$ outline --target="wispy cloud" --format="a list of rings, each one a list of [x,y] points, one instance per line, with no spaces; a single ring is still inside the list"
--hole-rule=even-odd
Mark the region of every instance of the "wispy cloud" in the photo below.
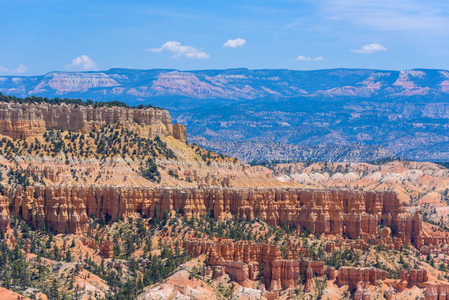
[[[391,0],[387,1],[383,0],[326,0],[322,2],[322,9],[328,19],[336,21],[345,21],[357,25],[367,26],[371,28],[379,30],[398,31],[423,31],[436,34],[443,33],[449,33],[449,17],[447,13],[449,7],[447,1],[442,1],[430,0],[426,1],[410,0]]]
[[[321,56],[313,58],[304,56],[303,55],[300,55],[294,60],[299,61],[324,61],[324,58]]]
[[[7,69],[0,65],[0,73],[8,72],[8,69]]]
[[[23,65],[24,64],[20,64],[15,70],[14,68],[14,73],[20,74],[25,73],[28,69],[28,67]]]
[[[387,49],[383,45],[375,43],[373,43],[371,44],[364,45],[359,49],[355,49],[351,50],[351,52],[361,54],[371,54],[380,51],[386,51]]]
[[[237,38],[233,40],[231,39],[224,43],[222,47],[227,48],[233,48],[242,47],[246,42],[247,41],[241,38]]]
[[[95,62],[90,58],[86,55],[82,55],[78,57],[74,59],[73,59],[71,64],[65,66],[66,69],[71,70],[81,70],[88,71],[97,70],[98,66],[96,62]]]
[[[160,52],[167,51],[175,54],[171,58],[178,59],[184,57],[192,59],[207,59],[211,56],[205,52],[201,51],[194,47],[182,45],[180,42],[174,41],[168,41],[159,48],[149,48],[145,51],[158,53]]]

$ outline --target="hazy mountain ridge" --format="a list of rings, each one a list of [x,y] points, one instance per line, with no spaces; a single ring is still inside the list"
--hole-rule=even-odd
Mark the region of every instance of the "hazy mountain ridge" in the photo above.
[[[369,145],[381,145],[397,155],[416,160],[449,160],[449,70],[416,70],[394,71],[356,69],[342,69],[307,71],[275,70],[254,70],[242,69],[191,71],[111,69],[103,72],[52,72],[43,76],[23,77],[6,76],[0,78],[0,92],[20,96],[34,95],[52,97],[69,97],[98,100],[122,100],[130,104],[149,103],[168,109],[176,121],[186,125],[191,135],[202,137],[216,144],[215,151],[235,149],[230,155],[242,157],[234,146],[224,144],[229,141],[244,142],[269,142],[298,145],[317,146],[350,145],[359,143]],[[299,156],[295,151],[290,156]]]
[[[412,95],[449,94],[449,72],[442,70],[422,70],[388,71],[361,69],[343,69],[308,71],[278,70],[255,70],[241,69],[195,71],[111,69],[106,71],[96,72],[51,72],[42,76],[0,76],[0,91],[6,94],[25,96],[29,95],[60,96],[73,93],[83,93],[83,97],[101,98],[111,96],[121,96],[129,100],[152,97],[169,96],[180,96],[205,99],[210,98],[235,99],[252,99],[276,95],[281,96],[296,96],[300,95],[317,96],[356,96],[360,97],[383,96],[408,96]]]

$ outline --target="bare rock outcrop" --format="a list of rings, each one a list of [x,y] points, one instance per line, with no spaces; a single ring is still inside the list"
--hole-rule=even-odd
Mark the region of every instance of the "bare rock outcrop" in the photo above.
[[[251,282],[256,280],[261,274],[265,280],[265,285],[268,290],[281,290],[297,287],[301,274],[308,277],[313,276],[314,273],[321,276],[325,274],[325,270],[324,263],[319,261],[315,262],[304,261],[288,259],[282,259],[280,250],[278,246],[266,244],[259,244],[254,242],[238,241],[224,239],[212,240],[203,240],[199,239],[186,241],[184,247],[195,257],[206,253],[210,265],[216,268],[218,266],[224,269],[222,270],[229,274],[240,284],[247,287],[251,287]]]
[[[7,197],[0,195],[0,230],[2,230],[5,232],[9,230],[10,226],[10,220],[9,205]]]
[[[88,215],[100,218],[112,219],[132,217],[140,214],[152,218],[156,207],[160,212],[178,211],[186,217],[198,217],[209,211],[213,211],[214,217],[218,219],[229,214],[237,218],[250,221],[258,217],[274,227],[284,224],[292,224],[298,229],[318,233],[345,236],[353,239],[362,237],[377,237],[377,226],[381,221],[388,226],[394,226],[403,239],[411,242],[418,247],[422,246],[422,219],[420,215],[407,213],[395,194],[391,192],[369,192],[325,189],[281,188],[177,188],[151,187],[101,186],[98,185],[77,186],[53,185],[55,186],[39,186],[15,189],[12,194],[12,206],[17,213],[21,212],[23,218],[37,226],[40,221],[60,232],[86,233]],[[3,210],[5,215],[2,229],[6,227],[8,211],[7,205]]]
[[[174,123],[176,124],[173,124],[173,134],[174,138],[175,138],[181,141],[182,142],[186,142],[186,128],[185,126],[178,123]]]
[[[58,105],[43,103],[10,103],[0,102],[0,134],[16,138],[24,138],[41,134],[47,130],[69,130],[86,133],[98,130],[102,127],[119,122],[126,124],[126,127],[142,136],[154,138],[156,136],[174,136],[181,141],[185,141],[185,126],[178,124],[173,127],[171,118],[167,110],[149,108],[139,109],[133,109],[121,107],[105,107],[83,106],[62,103]]]
[[[113,245],[111,241],[107,240],[103,240],[100,245],[100,256],[104,257],[105,258],[109,258],[109,259],[113,258]]]
[[[357,287],[357,282],[363,282],[375,285],[378,283],[378,280],[386,280],[386,276],[387,272],[376,268],[368,268],[346,267],[341,267],[338,271],[337,281],[339,285],[348,285],[353,287]]]
[[[306,281],[304,290],[306,293],[310,293],[312,292],[314,288],[313,273],[312,268],[310,267],[308,267],[306,271]]]
[[[424,300],[445,300],[449,298],[449,284],[428,284],[426,287],[424,294]]]

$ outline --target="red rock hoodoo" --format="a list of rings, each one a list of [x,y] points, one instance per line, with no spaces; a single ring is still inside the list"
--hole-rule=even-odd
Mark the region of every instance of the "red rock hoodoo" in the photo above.
[[[82,233],[86,231],[87,216],[93,215],[100,218],[108,216],[113,220],[141,214],[151,218],[156,206],[160,212],[177,210],[186,217],[199,216],[213,210],[214,217],[218,219],[226,213],[230,213],[237,218],[250,221],[258,217],[273,226],[292,224],[302,230],[310,230],[311,234],[318,233],[340,235],[354,239],[364,235],[377,235],[377,225],[382,223],[387,226],[393,225],[402,237],[409,240],[419,248],[422,244],[422,219],[420,215],[407,213],[395,194],[391,192],[368,192],[344,190],[291,188],[287,189],[263,188],[180,188],[101,186],[95,185],[87,186],[46,186],[28,187],[24,191],[20,186],[12,194],[12,206],[17,213],[21,212],[24,219],[36,225],[41,221],[60,232]],[[7,215],[5,215],[2,227],[7,226]]]
[[[265,280],[266,289],[273,290],[282,290],[288,288],[294,288],[298,286],[300,275],[304,277],[311,272],[320,275],[324,275],[326,271],[323,262],[316,262],[282,259],[279,247],[275,245],[259,244],[254,242],[238,241],[224,239],[214,240],[198,240],[185,241],[185,248],[195,257],[206,253],[210,266],[223,268],[223,271],[231,275],[240,284],[247,287],[251,287],[251,281],[255,281],[261,274]]]

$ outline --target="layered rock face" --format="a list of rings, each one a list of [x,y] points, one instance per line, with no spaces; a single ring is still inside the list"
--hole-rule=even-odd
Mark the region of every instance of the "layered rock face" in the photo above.
[[[411,288],[414,286],[421,288],[426,288],[427,292],[434,291],[435,283],[437,281],[429,281],[428,271],[424,269],[413,269],[409,271],[403,269],[400,272],[400,280],[391,281],[388,283],[391,287],[400,292],[404,291],[407,288]],[[444,284],[447,286],[449,285]],[[424,298],[427,299],[429,298]]]
[[[252,242],[223,239],[213,240],[196,239],[185,241],[184,248],[195,257],[206,253],[209,264],[218,272],[216,276],[221,276],[225,272],[229,274],[241,285],[248,287],[262,275],[265,281],[266,288],[271,291],[275,291],[298,287],[302,282],[302,278],[305,278],[304,289],[306,293],[312,292],[314,288],[313,276],[320,276],[327,275],[328,279],[336,282],[340,286],[347,285],[351,288],[357,289],[360,297],[355,299],[367,299],[365,293],[369,285],[377,285],[379,281],[385,281],[388,272],[375,268],[342,267],[336,271],[334,267],[325,267],[323,261],[305,261],[301,259],[282,259],[279,247],[275,245],[259,244]],[[427,280],[427,273],[423,270],[411,270],[410,275],[415,281],[409,283],[417,286]]]
[[[425,290],[423,299],[426,300],[445,300],[449,299],[449,285],[447,284],[430,284],[426,286],[426,290]]]
[[[178,123],[174,123],[176,124],[173,124],[173,136],[177,139],[183,142],[186,142],[186,128],[185,126]]]
[[[100,250],[100,256],[104,257],[105,258],[113,258],[113,246],[111,241],[107,240],[103,240],[101,243]]]
[[[69,130],[87,133],[88,132],[97,130],[104,126],[120,122],[126,124],[129,129],[143,136],[153,138],[156,136],[173,136],[174,134],[170,116],[167,110],[149,108],[141,109],[133,109],[118,107],[104,107],[82,106],[67,104],[54,105],[45,103],[10,103],[0,102],[0,134],[16,138],[25,138],[41,134],[46,130]],[[177,124],[176,127],[176,137],[181,140],[185,141],[185,126]]]
[[[312,273],[323,275],[325,274],[324,262],[310,262],[295,260],[282,259],[280,250],[278,246],[265,244],[258,244],[253,242],[249,242],[220,239],[218,241],[204,240],[190,240],[185,242],[185,248],[195,257],[206,253],[210,265],[215,267],[218,266],[222,267],[226,273],[231,274],[234,279],[240,284],[247,287],[251,287],[250,282],[258,279],[259,275],[263,275],[267,289],[272,290],[279,290],[287,288],[294,288],[298,286],[300,274],[306,275]]]
[[[4,196],[0,195],[0,230],[7,231],[10,227],[10,216],[8,198]]]
[[[358,239],[361,235],[377,237],[377,225],[382,222],[388,226],[394,225],[400,235],[418,246],[422,244],[422,219],[419,214],[407,214],[394,192],[369,192],[342,190],[293,188],[287,189],[263,188],[256,189],[246,188],[179,188],[103,186],[94,185],[88,186],[67,186],[58,185],[29,187],[25,190],[18,188],[13,192],[12,205],[16,212],[20,211],[24,219],[35,224],[44,221],[59,232],[85,232],[87,216],[93,215],[100,218],[114,219],[140,215],[152,217],[156,207],[159,212],[177,210],[186,217],[199,216],[212,211],[215,218],[219,219],[229,213],[237,218],[250,221],[257,217],[274,226],[285,224],[291,224],[301,231],[308,230],[311,234],[318,233],[340,235]]]
[[[341,267],[338,271],[338,281],[339,285],[354,285],[355,283],[362,282],[369,283],[375,285],[378,280],[386,280],[386,276],[387,272],[376,268],[367,268],[345,267]]]

